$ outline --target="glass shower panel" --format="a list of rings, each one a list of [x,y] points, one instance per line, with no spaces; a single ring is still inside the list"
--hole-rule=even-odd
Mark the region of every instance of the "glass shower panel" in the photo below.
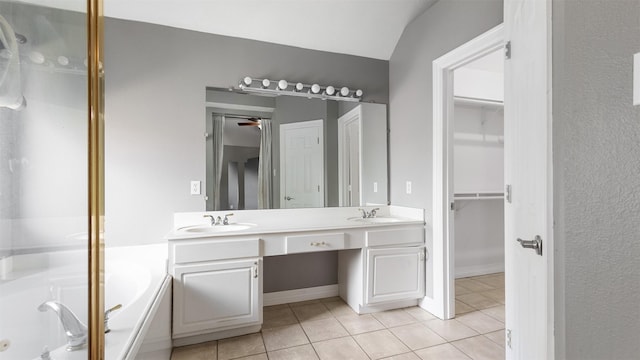
[[[21,2],[0,0],[0,359],[56,359],[68,350],[86,353],[86,325],[88,321],[88,253],[87,249],[88,207],[88,151],[87,28],[86,1],[58,1],[64,8],[50,8],[56,1],[39,1],[40,5]]]

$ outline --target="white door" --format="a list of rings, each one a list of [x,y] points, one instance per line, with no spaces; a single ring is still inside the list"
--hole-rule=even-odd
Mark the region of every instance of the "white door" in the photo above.
[[[339,193],[339,206],[362,206],[361,193],[361,108],[358,106],[338,119],[338,145]]]
[[[366,249],[367,260],[366,301],[366,305],[396,300],[415,299],[423,297],[425,292],[425,246],[415,247]]]
[[[191,335],[247,325],[258,324],[262,321],[260,297],[261,288],[260,283],[261,263],[259,259],[247,259],[249,260],[212,262],[194,265],[176,266],[174,277],[174,297],[173,332],[176,337]]]
[[[507,359],[552,359],[554,354],[553,331],[553,277],[552,269],[553,259],[552,219],[551,133],[550,26],[550,2],[546,0],[506,0],[504,10],[506,40],[511,42],[511,58],[505,61],[505,183],[511,186],[511,201],[505,200],[506,305]],[[537,235],[542,239],[542,254],[538,255],[534,249],[522,247],[517,239],[534,240]]]
[[[281,208],[299,208],[324,207],[324,167],[323,144],[323,120],[318,120],[308,121],[280,125],[280,144],[281,204]]]

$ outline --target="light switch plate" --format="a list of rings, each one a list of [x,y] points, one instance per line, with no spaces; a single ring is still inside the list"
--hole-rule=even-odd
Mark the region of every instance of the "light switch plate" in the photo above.
[[[633,77],[633,104],[636,106],[640,105],[640,53],[634,54]]]
[[[200,195],[201,193],[201,182],[199,181],[191,181],[190,191],[191,195]]]
[[[411,194],[412,192],[412,182],[410,181],[406,181],[406,194]]]
[[[378,192],[378,184],[379,183],[375,182],[373,184],[373,192],[376,193]]]

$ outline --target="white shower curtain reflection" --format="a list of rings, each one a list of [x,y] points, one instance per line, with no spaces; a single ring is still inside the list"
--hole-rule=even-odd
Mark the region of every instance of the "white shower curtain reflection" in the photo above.
[[[221,196],[220,192],[223,161],[224,145],[224,131],[225,117],[221,115],[213,115],[213,129],[212,133],[213,151],[212,163],[213,177],[214,182],[213,187],[213,200],[214,210],[221,210]]]
[[[271,174],[272,170],[272,120],[261,119],[261,129],[260,148],[258,172],[258,209],[268,209],[272,208],[271,197],[271,190],[272,178]]]

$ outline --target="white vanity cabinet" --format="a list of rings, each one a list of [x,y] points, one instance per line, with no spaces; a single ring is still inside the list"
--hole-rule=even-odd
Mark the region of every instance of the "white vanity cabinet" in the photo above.
[[[393,248],[372,248],[366,250],[366,292],[365,305],[377,304],[392,301],[420,298],[424,296],[425,286],[425,249],[422,245],[413,247]]]
[[[170,271],[174,279],[173,296],[173,339],[203,335],[210,339],[233,336],[235,331],[245,332],[258,331],[262,322],[262,260],[259,253],[259,239],[229,239],[214,238],[192,241],[170,242]],[[177,344],[181,344],[178,339]]]
[[[423,297],[425,293],[426,251],[424,244],[424,226],[407,225],[405,226],[394,226],[382,229],[372,229],[365,232],[365,247],[361,249],[344,251],[339,254],[339,287],[340,295],[357,313],[366,313],[406,306],[415,305],[418,299]]]

